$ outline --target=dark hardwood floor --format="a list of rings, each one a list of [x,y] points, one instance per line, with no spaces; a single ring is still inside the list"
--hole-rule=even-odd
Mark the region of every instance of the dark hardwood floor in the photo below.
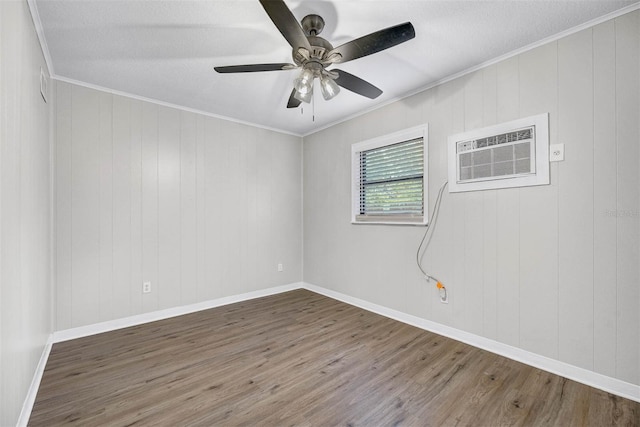
[[[640,425],[640,404],[366,311],[305,290],[289,292],[53,345],[29,424],[35,426],[77,425],[88,426],[289,426],[375,426],[532,425],[579,426]]]

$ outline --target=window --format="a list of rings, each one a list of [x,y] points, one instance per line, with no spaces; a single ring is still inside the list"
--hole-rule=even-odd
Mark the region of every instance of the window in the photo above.
[[[357,143],[352,145],[352,223],[408,224],[421,225],[427,224],[426,204],[427,149],[428,129],[427,124],[382,137]]]

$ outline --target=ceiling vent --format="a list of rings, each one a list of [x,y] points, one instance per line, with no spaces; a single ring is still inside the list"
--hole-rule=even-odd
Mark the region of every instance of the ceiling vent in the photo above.
[[[459,192],[549,184],[549,147],[548,114],[544,114],[525,118],[501,124],[450,136],[448,142],[449,184],[450,192]]]

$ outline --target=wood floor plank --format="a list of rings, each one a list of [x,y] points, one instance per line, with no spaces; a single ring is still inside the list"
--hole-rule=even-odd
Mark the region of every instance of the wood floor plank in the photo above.
[[[81,425],[86,426],[257,426],[392,426],[512,425],[517,426],[640,425],[640,403],[636,403],[426,331],[366,311],[305,290],[284,293],[53,345],[30,420],[29,426]]]

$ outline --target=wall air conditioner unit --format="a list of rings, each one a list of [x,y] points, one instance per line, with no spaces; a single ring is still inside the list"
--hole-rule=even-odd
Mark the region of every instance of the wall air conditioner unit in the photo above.
[[[448,160],[449,192],[458,192],[541,185],[549,184],[549,137],[548,114],[546,113],[450,136],[448,140]]]

